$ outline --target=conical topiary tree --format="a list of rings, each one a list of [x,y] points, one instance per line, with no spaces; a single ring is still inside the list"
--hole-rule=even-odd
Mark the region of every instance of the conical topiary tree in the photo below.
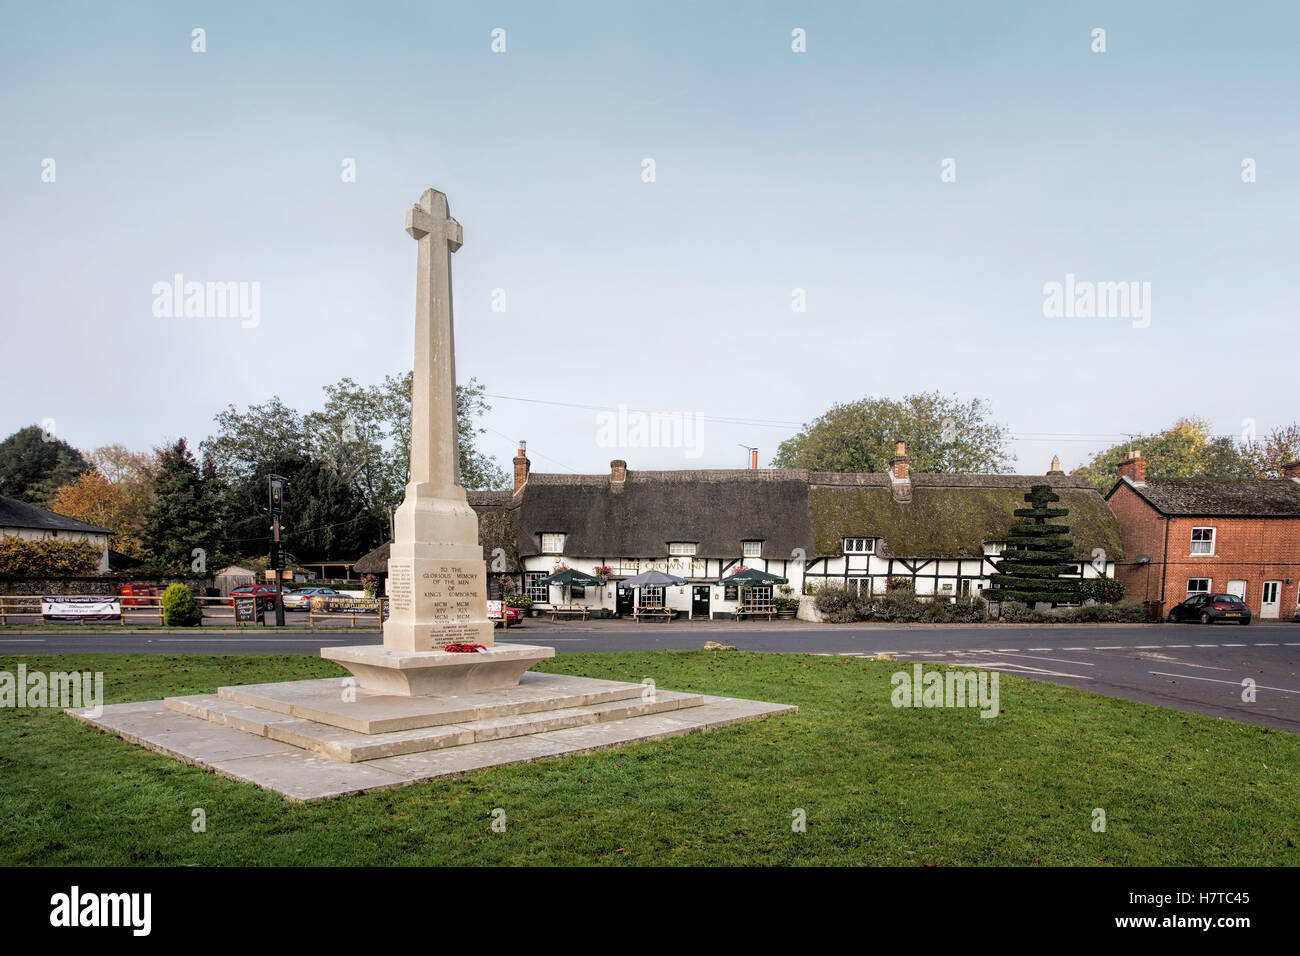
[[[1051,503],[1061,500],[1049,485],[1034,485],[1024,497],[1031,507],[1016,509],[1013,513],[1019,520],[1012,527],[1002,558],[994,563],[997,574],[982,594],[990,602],[1021,602],[1032,607],[1038,602],[1055,604],[1078,601],[1076,582],[1059,577],[1076,571],[1068,525],[1048,524],[1048,520],[1068,516],[1068,509],[1048,507]]]

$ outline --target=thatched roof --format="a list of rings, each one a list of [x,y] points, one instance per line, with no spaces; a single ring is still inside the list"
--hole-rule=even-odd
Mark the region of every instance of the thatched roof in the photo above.
[[[1118,482],[1107,495],[1108,500],[1123,483],[1145,499],[1161,514],[1173,516],[1241,517],[1300,517],[1300,482],[1288,478],[1244,480],[1229,480],[1184,478],[1151,480],[1142,485],[1127,481]]]
[[[1093,548],[1104,548],[1110,560],[1124,556],[1118,523],[1106,503],[1086,479],[1066,476],[984,475],[912,475],[912,499],[908,504],[894,501],[886,475],[830,475],[818,473],[813,476],[811,494],[816,536],[816,556],[840,554],[842,537],[878,537],[877,554],[886,557],[980,557],[985,542],[1005,541],[1015,520],[1014,509],[1027,507],[1023,497],[1034,484],[1050,484],[1062,498],[1057,507],[1069,508],[1069,515],[1057,522],[1069,526],[1077,560],[1091,560]]]
[[[1123,557],[1118,521],[1087,479],[1060,475],[913,475],[912,501],[895,502],[886,474],[845,474],[778,470],[628,471],[625,482],[612,482],[609,475],[570,475],[531,473],[520,492],[469,492],[469,501],[479,514],[480,538],[488,562],[497,547],[505,551],[507,568],[516,569],[520,558],[540,554],[543,533],[564,533],[566,555],[596,558],[664,557],[670,542],[695,542],[697,558],[736,558],[745,540],[761,540],[763,558],[786,560],[797,547],[805,549],[808,558],[840,554],[842,537],[879,537],[878,553],[886,557],[981,557],[985,542],[1007,540],[1016,509],[1025,507],[1024,496],[1033,484],[1051,484],[1061,496],[1078,559],[1091,560],[1094,547],[1104,548],[1111,560]],[[386,572],[389,545],[383,545],[354,563],[359,573]]]
[[[807,548],[812,538],[812,518],[805,472],[772,470],[628,471],[625,482],[613,483],[608,475],[563,475],[531,474],[521,494],[518,549],[522,557],[541,553],[541,534],[549,532],[566,533],[565,553],[593,557],[664,557],[670,542],[694,542],[697,557],[734,558],[740,554],[743,540],[761,540],[764,558],[787,559],[795,547]]]

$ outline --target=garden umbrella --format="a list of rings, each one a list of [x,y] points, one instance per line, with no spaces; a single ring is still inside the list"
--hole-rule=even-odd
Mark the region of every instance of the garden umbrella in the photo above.
[[[663,587],[671,585],[681,585],[686,583],[685,579],[680,577],[655,570],[649,570],[620,582],[620,586],[640,588],[653,587]]]
[[[786,578],[771,573],[748,568],[745,568],[717,582],[724,585],[737,585],[762,586],[788,583]]]
[[[563,586],[568,597],[568,590],[572,585],[587,586],[601,586],[603,582],[595,577],[573,569],[565,569],[534,582],[539,585],[552,585]]]
[[[619,586],[628,587],[635,587],[681,585],[686,583],[686,579],[680,577],[655,570],[649,570],[633,577],[622,580]]]

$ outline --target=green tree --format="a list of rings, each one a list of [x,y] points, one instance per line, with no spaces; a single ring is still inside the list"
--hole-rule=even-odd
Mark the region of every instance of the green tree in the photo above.
[[[216,547],[221,535],[220,495],[214,479],[205,480],[185,438],[160,451],[152,505],[145,522],[145,540],[148,558],[158,567],[173,573],[191,573],[195,559],[194,549],[201,549],[205,563],[211,571],[220,560]]]
[[[933,392],[907,396],[900,401],[869,397],[856,402],[836,405],[799,433],[781,444],[772,462],[775,467],[834,472],[884,472],[899,440],[905,442],[913,471],[937,473],[994,473],[1008,471],[1010,463],[1005,448],[1007,436],[1005,428],[991,420],[989,407],[979,398],[965,402]]]
[[[1116,482],[1116,468],[1130,449],[1140,449],[1146,462],[1147,479],[1196,477],[1204,478],[1240,479],[1252,476],[1251,469],[1230,436],[1213,436],[1207,422],[1196,418],[1183,418],[1164,431],[1115,445],[1092,456],[1088,463],[1075,469],[1071,474],[1084,476],[1104,495]]]
[[[1013,524],[1002,559],[992,562],[998,573],[992,577],[982,596],[989,602],[1018,601],[1032,607],[1038,602],[1058,603],[1078,601],[1079,590],[1076,582],[1059,577],[1077,570],[1073,560],[1073,545],[1067,525],[1049,524],[1048,520],[1068,516],[1068,509],[1049,507],[1060,499],[1050,485],[1033,485],[1024,498],[1031,507],[1016,509],[1013,513],[1019,520]]]
[[[19,430],[0,442],[0,495],[44,507],[48,505],[60,488],[75,480],[90,467],[80,452],[63,440],[55,438],[34,425]]]
[[[304,454],[308,450],[303,415],[282,402],[278,396],[260,405],[251,405],[243,413],[232,404],[216,415],[217,432],[199,443],[205,461],[211,462],[216,474],[223,482],[232,483],[259,473],[265,474],[269,462]]]
[[[249,556],[268,555],[271,538],[267,496],[267,473],[280,474],[287,479],[282,518],[282,540],[288,553],[297,561],[354,559],[388,538],[388,516],[369,511],[353,486],[320,461],[301,455],[266,462],[267,471],[238,480],[226,489],[222,511],[227,516],[221,552]]]

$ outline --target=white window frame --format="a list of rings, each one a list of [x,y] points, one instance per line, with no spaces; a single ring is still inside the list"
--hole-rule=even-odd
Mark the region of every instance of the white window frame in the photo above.
[[[988,541],[983,543],[983,552],[986,557],[999,556],[1006,552],[1006,542],[1000,541]]]
[[[564,533],[541,533],[541,549],[543,554],[563,554],[567,535]]]
[[[844,537],[842,540],[842,550],[845,555],[854,554],[865,554],[870,555],[875,553],[875,549],[874,545],[875,539],[871,537]]]
[[[1189,578],[1187,584],[1186,598],[1189,598],[1195,595],[1202,594],[1208,594],[1212,592],[1212,578]],[[1193,582],[1204,582],[1206,586],[1202,589],[1193,589]]]
[[[543,571],[536,572],[530,571],[525,573],[524,590],[525,595],[532,599],[534,604],[544,604],[549,603],[550,595],[550,585],[539,585],[535,583],[549,575]]]
[[[672,557],[681,556],[695,556],[697,549],[697,542],[668,542],[668,555]]]
[[[1217,528],[1210,526],[1192,527],[1190,541],[1190,555],[1202,557],[1207,556],[1214,556],[1217,542]],[[1209,532],[1208,542],[1205,538],[1197,539],[1197,532]],[[1198,550],[1197,545],[1208,545],[1208,550]]]
[[[763,540],[742,540],[742,557],[747,558],[760,558],[762,555],[762,550]]]

